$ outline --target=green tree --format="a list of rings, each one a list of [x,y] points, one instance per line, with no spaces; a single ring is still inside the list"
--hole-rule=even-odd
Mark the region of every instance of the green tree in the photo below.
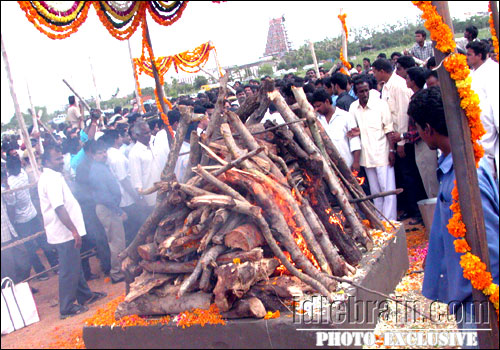
[[[199,90],[202,87],[200,86],[207,85],[208,83],[208,79],[204,76],[199,75],[198,77],[197,75],[194,81],[194,87]]]
[[[273,69],[271,65],[269,64],[264,64],[260,66],[258,70],[259,75],[267,75],[271,76],[273,73]]]

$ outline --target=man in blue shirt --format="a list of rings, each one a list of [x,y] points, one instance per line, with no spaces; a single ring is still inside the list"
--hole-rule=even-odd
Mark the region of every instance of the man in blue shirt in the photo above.
[[[118,255],[121,251],[125,249],[125,236],[123,223],[127,218],[126,214],[120,207],[121,193],[118,181],[114,176],[106,163],[107,157],[107,144],[102,140],[97,140],[91,150],[93,161],[90,168],[89,176],[92,192],[96,205],[96,212],[97,216],[104,227],[108,240],[111,257],[111,265],[110,276],[113,284],[124,280],[124,276],[121,270],[121,264]]]
[[[453,214],[449,207],[452,203],[452,197],[451,192],[454,186],[455,176],[453,162],[440,89],[436,87],[422,90],[414,95],[409,105],[408,114],[414,119],[420,136],[431,150],[441,149],[442,154],[438,161],[437,177],[440,183],[436,208],[430,234],[428,252],[425,264],[425,272],[422,290],[422,294],[427,298],[450,304],[450,313],[455,313],[458,327],[462,329],[475,329],[471,282],[463,277],[463,270],[459,263],[462,254],[456,253],[453,242],[456,238],[449,233],[446,226]],[[489,251],[490,265],[489,270],[492,274],[494,283],[499,284],[499,201],[497,185],[491,174],[488,163],[481,159],[477,171],[481,200],[484,216],[486,235]]]

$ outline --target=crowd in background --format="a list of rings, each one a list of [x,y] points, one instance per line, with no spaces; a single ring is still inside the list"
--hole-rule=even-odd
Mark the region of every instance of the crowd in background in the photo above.
[[[74,96],[70,96],[66,122],[50,125],[51,129],[40,128],[40,132],[34,133],[32,125],[28,130],[41,174],[36,186],[28,186],[36,182],[25,147],[18,135],[2,137],[2,246],[44,231],[35,239],[2,252],[2,277],[8,275],[17,282],[27,279],[32,272],[41,273],[46,269],[39,254],[43,253],[51,267],[58,265],[61,318],[85,311],[85,305],[102,297],[102,293],[90,291],[85,281],[108,276],[114,284],[124,280],[118,255],[133,239],[155,206],[156,193],[142,194],[158,180],[169,156],[168,128],[154,107],[149,107],[142,113],[137,102],[129,109],[116,106],[112,115],[105,116],[98,110],[91,110],[89,119],[84,120]],[[385,219],[396,220],[411,219],[410,224],[422,223],[417,201],[438,196],[438,151],[427,146],[420,135],[422,131],[408,115],[408,104],[423,90],[440,85],[436,68],[439,64],[424,31],[417,31],[415,47],[402,53],[380,54],[373,63],[367,58],[346,72],[338,65],[330,71],[320,68],[318,77],[314,69],[308,70],[303,78],[290,73],[273,81],[290,107],[296,103],[291,86],[302,87],[320,122],[346,162],[358,176],[367,178],[365,189],[368,194],[403,188],[403,194],[374,199],[374,203]],[[483,123],[487,132],[482,141],[492,176],[498,180],[498,64],[489,42],[477,40],[477,27],[467,27],[464,41],[458,45],[467,56],[473,79],[473,87],[480,97]],[[183,96],[171,100],[173,107],[166,115],[175,133],[181,117],[179,105],[193,106],[194,113],[204,115],[201,121],[190,124],[175,170],[176,178],[184,182],[189,158],[189,137],[192,130],[204,133],[215,108],[219,89],[212,89],[195,97]],[[252,95],[258,94],[262,81],[253,79],[245,83],[237,81],[229,84],[235,92],[229,92],[224,101],[224,109],[235,111]],[[95,248],[101,271],[92,271],[88,258],[80,259],[79,254]],[[272,121],[281,125],[283,120],[272,103],[260,122]],[[49,272],[38,275],[40,280],[49,279]]]

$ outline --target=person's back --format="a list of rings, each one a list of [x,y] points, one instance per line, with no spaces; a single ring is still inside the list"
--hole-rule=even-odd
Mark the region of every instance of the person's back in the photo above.
[[[32,202],[29,187],[12,193],[13,201],[15,204],[15,217],[14,221],[17,223],[24,223],[29,221],[34,218],[37,214],[36,210]],[[10,189],[17,189],[23,187],[30,185],[29,184],[28,176],[24,170],[25,169],[21,169],[18,175],[13,174],[9,175],[7,181]],[[9,200],[6,200],[8,204],[13,203]]]

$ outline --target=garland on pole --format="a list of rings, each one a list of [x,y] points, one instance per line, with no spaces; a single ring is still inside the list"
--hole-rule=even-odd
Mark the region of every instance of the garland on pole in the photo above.
[[[495,53],[496,53],[498,60],[499,54],[499,44],[496,31],[494,25],[493,15],[491,7],[491,3],[489,2],[488,6],[489,16],[489,21],[490,29],[492,37],[493,44]]]
[[[349,74],[345,69],[344,67],[348,68],[346,69],[350,69],[352,68],[351,64],[347,61],[345,57],[344,58],[343,48],[341,48],[340,51],[340,59],[342,62],[343,66],[345,66],[340,69],[340,72],[346,75],[350,75]],[[348,36],[348,32],[346,24],[346,18],[347,14],[342,14],[338,15],[338,17],[341,22],[345,35],[346,44],[347,44]]]
[[[430,31],[431,39],[435,41],[437,49],[448,55],[443,62],[445,68],[455,82],[461,101],[460,105],[468,119],[468,123],[471,130],[471,141],[473,145],[476,168],[485,151],[478,142],[485,133],[480,117],[479,97],[471,88],[471,81],[470,72],[465,55],[454,53],[456,46],[451,29],[445,24],[430,1],[411,1],[423,12],[422,17],[425,21],[424,25]],[[487,295],[494,306],[498,317],[499,313],[499,286],[493,282],[491,273],[486,270],[486,265],[476,256],[471,253],[471,249],[465,239],[466,229],[462,217],[456,180],[452,193],[453,202],[450,208],[454,213],[447,226],[450,234],[457,238],[454,242],[455,251],[462,254],[460,264],[463,270],[463,277],[471,281],[472,286]]]

